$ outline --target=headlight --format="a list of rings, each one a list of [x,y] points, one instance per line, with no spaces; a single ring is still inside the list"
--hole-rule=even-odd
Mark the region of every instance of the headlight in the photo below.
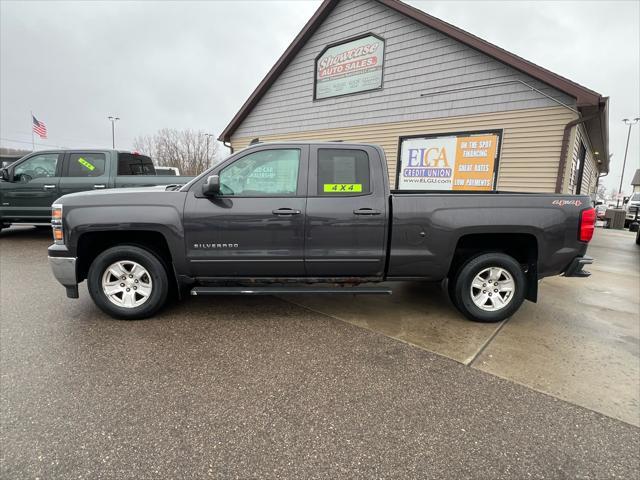
[[[61,204],[53,204],[52,207],[52,214],[51,221],[52,229],[53,233],[54,243],[60,245],[64,244],[64,237],[62,217],[62,210],[63,208]]]

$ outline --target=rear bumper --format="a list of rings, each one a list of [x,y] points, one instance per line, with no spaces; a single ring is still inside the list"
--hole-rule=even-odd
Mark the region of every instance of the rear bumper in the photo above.
[[[76,271],[76,257],[54,257],[48,256],[49,262],[55,278],[67,289],[67,297],[72,298],[78,298],[77,276]]]
[[[583,256],[574,258],[573,260],[565,271],[564,276],[569,277],[587,277],[591,275],[591,273],[582,269],[585,267],[583,266],[588,265],[593,263],[593,258],[588,256]]]

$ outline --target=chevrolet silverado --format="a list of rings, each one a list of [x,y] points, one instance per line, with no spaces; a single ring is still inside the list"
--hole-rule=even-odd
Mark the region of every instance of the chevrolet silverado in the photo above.
[[[420,281],[444,281],[453,304],[469,319],[486,322],[499,321],[513,314],[525,299],[537,301],[538,280],[553,275],[588,277],[582,266],[593,262],[585,253],[594,231],[595,213],[587,196],[527,193],[460,191],[391,191],[383,149],[373,144],[307,143],[257,144],[238,152],[180,188],[105,190],[65,195],[55,201],[52,212],[54,243],[48,250],[51,268],[70,298],[78,298],[78,284],[86,279],[91,297],[98,307],[115,318],[132,319],[150,317],[162,307],[171,292],[199,295],[264,294],[389,294],[391,289],[377,283],[387,280]]]

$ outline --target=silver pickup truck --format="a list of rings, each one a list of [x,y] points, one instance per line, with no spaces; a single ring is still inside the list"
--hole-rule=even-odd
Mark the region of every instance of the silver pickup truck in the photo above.
[[[470,319],[486,322],[499,321],[513,314],[525,299],[536,301],[538,280],[551,275],[588,276],[583,266],[593,261],[585,255],[594,230],[595,214],[587,196],[498,192],[432,192],[391,190],[383,150],[375,145],[338,143],[280,143],[256,145],[238,152],[180,188],[107,190],[66,195],[54,201],[52,222],[55,242],[47,251],[55,276],[66,288],[68,297],[78,297],[78,283],[87,280],[90,294],[98,307],[114,317],[128,319],[150,317],[162,307],[171,291],[203,295],[303,293],[326,294],[390,294],[388,287],[375,284],[387,280],[448,281],[448,293],[459,310]]]

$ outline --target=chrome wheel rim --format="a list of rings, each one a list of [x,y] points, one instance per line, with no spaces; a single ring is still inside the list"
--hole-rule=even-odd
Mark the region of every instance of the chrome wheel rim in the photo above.
[[[491,312],[498,311],[506,307],[512,301],[515,291],[515,283],[511,274],[505,269],[498,267],[490,267],[482,270],[475,276],[471,284],[470,290],[471,298],[475,305],[482,310]]]
[[[150,297],[153,287],[151,276],[145,267],[136,262],[127,260],[123,260],[114,263],[105,269],[102,278],[102,290],[109,301],[115,305],[125,308],[135,308],[144,304]]]

